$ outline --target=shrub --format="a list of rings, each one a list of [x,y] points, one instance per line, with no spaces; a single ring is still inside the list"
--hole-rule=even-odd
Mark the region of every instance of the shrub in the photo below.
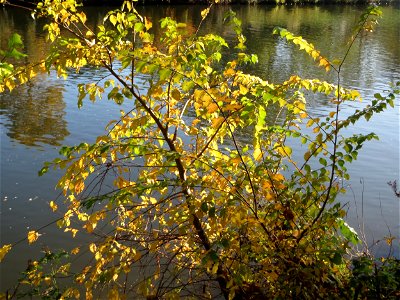
[[[335,83],[293,76],[281,83],[272,83],[243,71],[245,65],[257,63],[257,57],[247,53],[239,19],[230,11],[225,20],[236,34],[236,45],[229,45],[220,35],[188,33],[184,24],[165,17],[161,22],[162,35],[156,39],[151,33],[153,24],[145,17],[138,14],[131,2],[125,1],[121,9],[109,12],[96,32],[86,26],[86,15],[78,10],[75,1],[46,0],[38,4],[35,16],[49,19],[45,29],[53,48],[44,62],[20,69],[8,66],[0,85],[1,89],[10,89],[34,76],[33,69],[56,70],[58,76],[67,76],[73,69],[79,74],[82,67],[101,68],[105,73],[104,79],[79,85],[78,106],[87,98],[93,101],[104,96],[118,104],[128,101],[132,110],[121,113],[120,119],[109,122],[106,134],[98,137],[95,143],[62,148],[58,159],[45,165],[39,175],[46,173],[51,166],[66,169],[58,185],[63,192],[68,209],[57,225],[73,236],[82,229],[99,237],[83,249],[75,248],[68,254],[73,256],[82,251],[89,251],[93,257],[84,268],[74,274],[72,282],[63,290],[53,282],[59,274],[71,274],[71,263],[61,263],[65,254],[46,253],[44,262],[33,262],[21,283],[32,287],[31,292],[19,292],[44,297],[79,298],[84,291],[86,299],[106,294],[111,298],[130,296],[149,298],[205,298],[222,296],[227,299],[298,298],[344,298],[349,272],[345,255],[352,243],[358,243],[357,234],[342,220],[346,213],[335,199],[343,190],[337,179],[348,178],[346,164],[354,160],[365,141],[376,138],[374,134],[342,136],[341,130],[394,104],[394,94],[399,92],[398,85],[384,95],[377,94],[370,105],[346,118],[341,119],[340,108],[344,102],[360,99],[359,92],[344,88],[339,81]],[[327,71],[336,72],[339,78],[341,67],[345,60],[332,62],[321,54],[312,44],[284,29],[276,28],[274,33],[298,46]],[[306,93],[315,93],[329,98],[337,107],[323,118],[313,118],[306,111]],[[380,13],[372,6],[362,17],[352,42],[363,29],[371,29]],[[306,149],[300,160],[296,161],[290,146],[294,139],[300,141]],[[354,262],[352,285],[363,293],[358,275],[361,268]],[[43,265],[55,257],[58,265],[55,272],[43,272]],[[234,51],[237,57],[227,62],[221,59],[227,51]],[[30,231],[27,236],[30,243],[39,237],[38,231]],[[6,244],[1,251],[2,258],[12,247]],[[210,7],[200,13],[206,19]],[[50,206],[57,211],[57,204],[52,201]]]

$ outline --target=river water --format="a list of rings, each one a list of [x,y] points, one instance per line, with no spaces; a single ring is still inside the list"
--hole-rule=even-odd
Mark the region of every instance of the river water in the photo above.
[[[0,94],[1,161],[1,213],[1,227],[0,244],[14,243],[25,237],[27,232],[45,225],[60,216],[51,212],[48,203],[57,197],[59,192],[54,188],[61,173],[55,170],[42,177],[36,176],[44,162],[56,158],[60,145],[74,145],[83,141],[93,142],[96,136],[101,134],[109,120],[119,116],[120,109],[128,109],[125,104],[121,107],[105,100],[94,103],[87,102],[81,109],[77,109],[77,93],[76,84],[101,76],[101,71],[84,69],[79,76],[72,74],[66,81],[53,77],[41,76],[10,94]],[[232,6],[242,20],[244,32],[248,40],[248,51],[258,55],[260,63],[248,71],[274,82],[285,80],[294,73],[304,77],[334,79],[313,65],[310,58],[271,34],[275,26],[284,27],[311,42],[326,56],[332,59],[343,57],[348,39],[363,8],[354,6],[298,6],[294,7],[254,6]],[[387,182],[397,180],[400,184],[399,139],[399,99],[395,100],[395,108],[374,117],[370,122],[362,121],[345,133],[349,134],[374,132],[379,135],[380,141],[370,141],[360,153],[358,160],[350,166],[351,181],[344,183],[350,191],[339,199],[349,208],[348,221],[357,231],[365,233],[369,245],[391,234],[399,237],[399,202]],[[364,101],[348,103],[341,112],[344,116],[368,104],[375,93],[389,88],[390,82],[400,81],[400,9],[393,7],[383,7],[384,16],[375,32],[361,37],[355,43],[342,72],[342,80],[346,86],[360,90]],[[0,8],[0,41],[3,48],[9,34],[16,32],[22,35],[28,53],[34,60],[42,57],[48,49],[40,21],[33,21],[28,14],[16,9]],[[19,243],[1,265],[0,287],[4,290],[17,280],[20,271],[25,269],[29,258],[36,255],[38,250],[48,247],[55,248],[69,247],[68,241],[54,225],[43,229],[43,235],[35,245],[29,247],[26,241]],[[155,23],[162,17],[169,16],[188,23],[193,31],[200,22],[201,6],[149,6],[139,9]],[[202,32],[218,32],[228,40],[233,39],[233,34],[222,22],[227,6],[214,9],[202,27]],[[331,104],[311,98],[308,103],[310,114],[317,116],[332,110]],[[99,25],[107,8],[86,8],[90,26]],[[389,250],[382,242],[370,248],[377,254],[386,255]],[[398,240],[392,252],[399,258]],[[75,243],[84,243],[86,238],[78,236]]]

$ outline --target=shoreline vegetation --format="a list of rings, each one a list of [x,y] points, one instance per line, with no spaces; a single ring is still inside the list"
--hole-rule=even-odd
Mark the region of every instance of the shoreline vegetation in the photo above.
[[[379,5],[399,5],[399,2],[395,0],[385,0],[381,1],[367,0],[220,0],[218,4],[223,5],[231,4],[240,5],[326,5],[330,4],[353,5],[365,5],[379,2]],[[212,2],[209,0],[138,0],[136,4],[141,5],[208,5]],[[120,6],[123,2],[123,0],[82,0],[77,2],[79,2],[85,5],[96,6]],[[8,3],[16,5],[30,6],[40,2],[37,0],[30,1],[22,0],[9,0]]]

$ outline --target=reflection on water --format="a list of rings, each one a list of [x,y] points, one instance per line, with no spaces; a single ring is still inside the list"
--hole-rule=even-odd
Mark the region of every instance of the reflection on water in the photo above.
[[[0,95],[0,115],[6,116],[6,121],[2,124],[5,128],[9,138],[27,146],[37,146],[42,143],[46,144],[59,146],[65,137],[69,135],[65,118],[65,103],[63,99],[63,93],[64,89],[61,82],[44,80],[39,76],[32,81],[14,90],[10,93],[5,93]]]
[[[17,88],[10,93],[4,93],[0,95],[0,107],[1,125],[6,131],[6,135],[12,140],[28,146],[40,146],[40,144],[46,144],[55,146],[59,146],[69,133],[67,129],[67,122],[65,119],[65,110],[66,106],[63,98],[64,88],[61,81],[47,79],[47,76],[43,75],[32,80],[23,86]],[[49,43],[45,40],[45,36],[42,30],[43,22],[34,20],[28,12],[15,9],[7,9],[3,7],[0,11],[0,47],[5,49],[8,39],[12,33],[17,33],[21,35],[25,46],[24,52],[29,55],[21,62],[37,62],[45,57],[49,48]]]
[[[102,77],[102,71],[98,69],[83,68],[81,74],[72,74],[67,81],[39,78],[9,94],[0,95],[1,159],[1,215],[1,243],[11,243],[26,235],[27,227],[37,228],[56,218],[48,207],[48,202],[56,196],[54,187],[60,172],[52,171],[50,175],[38,178],[36,174],[44,162],[57,156],[57,146],[61,144],[78,144],[83,141],[93,142],[96,136],[101,134],[109,120],[118,117],[120,108],[129,111],[129,101],[122,108],[106,100],[92,104],[86,102],[80,111],[76,106],[77,96],[76,84]],[[341,58],[346,51],[349,34],[362,11],[362,7],[350,6],[291,7],[255,6],[231,6],[242,20],[249,52],[258,54],[260,63],[246,70],[274,82],[282,81],[294,74],[313,78],[318,77],[335,81],[334,74],[329,75],[313,64],[311,58],[271,34],[275,26],[285,27],[313,43],[322,53],[330,58]],[[345,134],[376,132],[381,140],[368,143],[350,169],[352,181],[344,183],[349,187],[349,193],[340,200],[344,203],[349,203],[349,223],[357,228],[362,209],[366,234],[372,239],[379,239],[388,234],[386,224],[391,228],[394,234],[399,233],[399,202],[386,182],[399,179],[399,104],[397,100],[395,109],[390,109],[369,122],[361,121],[356,128],[350,128]],[[389,83],[400,79],[400,48],[398,44],[400,35],[399,8],[385,7],[383,11],[384,15],[376,32],[371,35],[363,35],[355,44],[343,68],[342,81],[348,86],[359,89],[364,99],[364,103],[354,102],[342,108],[342,115],[349,115],[355,108],[360,109],[371,101],[373,94],[387,88]],[[42,22],[32,20],[29,14],[18,10],[0,8],[0,44],[3,48],[9,35],[15,31],[23,36],[28,55],[35,61],[45,56],[49,46],[41,30]],[[194,32],[201,20],[200,12],[203,6],[156,6],[138,7],[154,23],[154,37],[161,36],[157,22],[162,17],[169,16],[189,24],[189,31]],[[28,245],[22,245],[2,263],[1,287],[17,282],[18,273],[8,271],[24,269],[31,249]],[[228,5],[213,9],[202,26],[201,33],[216,32],[231,42],[234,38],[234,32],[222,22]],[[308,100],[310,115],[319,116],[332,109],[328,98],[314,97]],[[100,24],[108,8],[85,8],[88,14],[88,25],[94,28]],[[46,232],[49,241],[40,240],[44,247],[51,242],[60,247],[66,247],[61,231],[49,228]],[[235,49],[229,49],[223,59],[233,56]],[[246,131],[240,137],[240,141],[245,142]],[[374,249],[383,255],[387,249]],[[304,149],[294,148],[293,154]],[[400,256],[398,246],[394,253]]]

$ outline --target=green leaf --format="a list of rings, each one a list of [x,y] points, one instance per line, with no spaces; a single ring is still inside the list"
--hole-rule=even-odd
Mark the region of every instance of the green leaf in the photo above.
[[[372,112],[366,112],[364,116],[367,121],[369,121],[372,116]]]
[[[351,155],[347,154],[344,156],[344,160],[350,162],[352,162],[353,158]]]
[[[114,15],[112,15],[109,17],[109,21],[115,26],[117,22],[117,17]]]
[[[194,88],[195,84],[193,81],[185,81],[182,85],[182,89],[184,92],[188,92],[192,89]]]
[[[355,245],[359,244],[361,242],[356,231],[350,226],[341,218],[339,218],[338,217],[337,222],[339,226],[339,229],[343,236],[345,238],[350,242],[354,244]]]
[[[331,262],[335,264],[336,265],[340,265],[342,262],[342,256],[339,252],[335,252],[334,256],[331,258]]]
[[[321,157],[319,160],[320,164],[324,166],[327,166],[327,162],[326,159],[325,159]]]
[[[119,92],[119,88],[118,87],[115,87],[109,92],[108,97],[109,101],[110,99],[114,99],[115,95]]]
[[[162,81],[166,80],[170,76],[172,72],[171,70],[166,68],[167,69],[162,69],[159,71],[160,81]]]
[[[38,173],[39,176],[41,176],[48,172],[48,166],[44,166]]]
[[[343,146],[344,150],[348,153],[352,151],[353,149],[352,145],[348,144],[347,143],[344,147]]]
[[[21,52],[14,48],[9,52],[6,54],[8,55],[6,56],[11,57],[15,59],[19,59],[25,57],[27,57],[27,55]]]
[[[210,259],[214,262],[218,262],[219,258],[217,253],[215,251],[211,250],[208,255]]]
[[[124,69],[128,67],[132,64],[132,58],[128,56],[125,56],[121,61],[122,69]]]
[[[215,216],[216,209],[213,205],[213,207],[210,207],[208,211],[208,215],[210,218],[214,218]]]
[[[205,214],[208,210],[208,206],[207,202],[203,202],[201,205],[201,209]]]
[[[8,46],[10,49],[14,48],[18,48],[23,47],[23,43],[22,39],[20,35],[16,33],[15,33],[9,38],[8,42]]]
[[[132,99],[133,96],[131,92],[128,88],[124,87],[122,90],[122,93],[126,98],[131,99]]]
[[[259,105],[261,106],[258,106],[258,110],[257,123],[257,127],[258,125],[261,129],[265,124],[266,120],[266,116],[267,114],[265,109],[263,105]]]
[[[117,93],[113,96],[113,98],[116,104],[120,105],[123,104],[124,100],[124,96],[120,93],[119,92]]]

